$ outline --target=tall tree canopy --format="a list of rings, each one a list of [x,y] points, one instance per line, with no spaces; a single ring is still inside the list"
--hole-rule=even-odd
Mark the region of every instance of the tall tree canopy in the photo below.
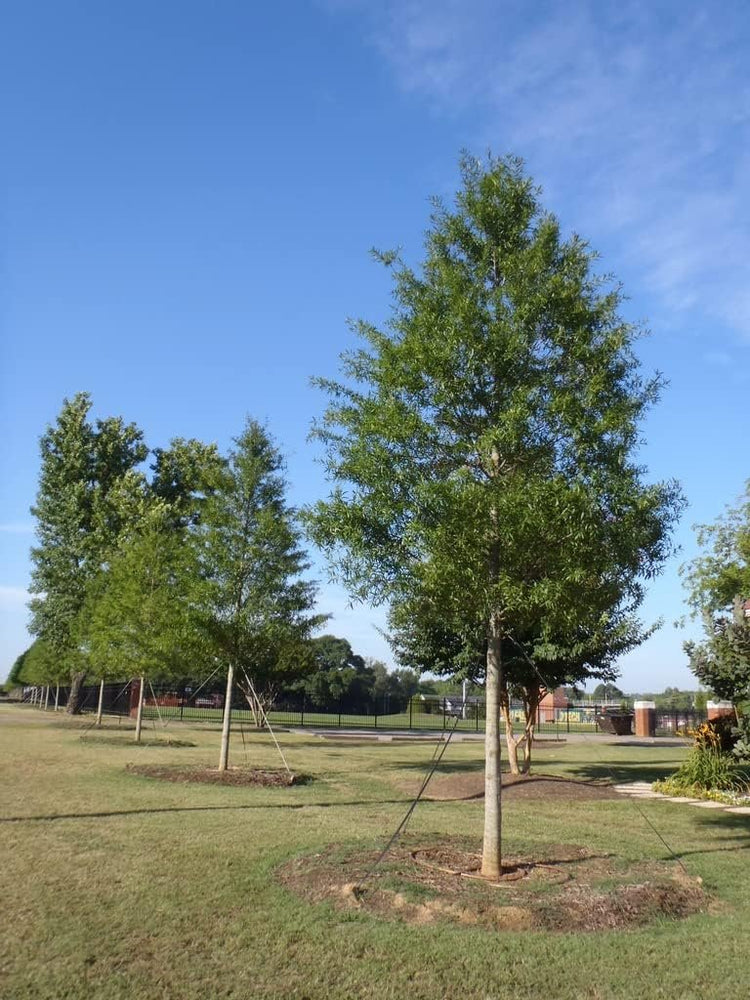
[[[41,468],[37,498],[32,512],[36,519],[37,544],[32,548],[31,609],[30,632],[47,642],[61,660],[68,663],[74,683],[67,710],[77,710],[77,691],[85,673],[80,661],[76,636],[80,614],[90,585],[116,547],[123,528],[129,524],[134,510],[142,504],[146,483],[138,467],[149,453],[141,432],[134,424],[127,424],[120,418],[108,418],[92,423],[88,417],[92,398],[86,393],[66,399],[55,424],[49,427],[41,438]]]
[[[515,159],[492,159],[485,165],[467,157],[461,163],[463,185],[451,210],[436,201],[421,272],[410,267],[392,253],[377,256],[394,274],[394,312],[384,330],[362,321],[354,325],[365,346],[343,356],[343,381],[319,380],[330,402],[316,433],[326,446],[328,471],[336,485],[332,495],[309,511],[311,535],[328,553],[337,576],[361,599],[425,602],[440,626],[460,635],[480,621],[486,646],[485,832],[482,871],[491,878],[501,873],[499,735],[504,642],[532,632],[545,642],[633,610],[642,599],[643,580],[656,572],[670,550],[669,533],[682,502],[675,483],[647,484],[635,456],[640,418],[659,395],[660,378],[643,379],[632,346],[640,331],[620,317],[621,290],[593,273],[594,254],[580,237],[563,238],[558,221],[541,207],[538,191]]]
[[[236,439],[220,481],[203,506],[201,520],[193,535],[202,572],[199,607],[212,658],[228,670],[227,724],[219,767],[227,768],[228,724],[234,676],[258,709],[283,684],[314,665],[308,638],[326,618],[313,612],[316,585],[303,576],[309,565],[300,543],[300,535],[293,512],[285,500],[286,485],[282,459],[266,429],[251,419]]]

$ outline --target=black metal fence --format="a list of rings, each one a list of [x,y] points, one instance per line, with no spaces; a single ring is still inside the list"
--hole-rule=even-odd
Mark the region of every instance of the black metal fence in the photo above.
[[[446,731],[452,729],[483,734],[485,714],[484,699],[472,696],[464,703],[460,695],[443,697],[415,696],[406,703],[393,705],[387,696],[368,711],[356,711],[342,699],[335,703],[318,704],[299,691],[279,697],[266,710],[271,724],[282,728],[313,727],[332,729]],[[147,681],[144,696],[144,718],[220,724],[224,707],[225,691],[221,681],[211,684],[189,683],[153,685]],[[560,737],[570,733],[593,733],[601,731],[595,717],[603,710],[601,705],[540,706],[536,722],[536,734]],[[105,714],[123,717],[135,714],[138,698],[138,681],[104,684],[103,709]],[[684,735],[707,719],[704,711],[656,710],[656,735]],[[25,687],[22,700],[40,707],[65,709],[69,697],[70,687]],[[235,687],[232,704],[234,718],[249,724],[262,725],[242,692]],[[81,692],[82,711],[88,713],[97,711],[100,688],[96,684],[84,686]],[[510,706],[514,726],[522,727],[524,722],[523,707],[519,704]]]
[[[677,735],[687,735],[707,720],[707,712],[697,710],[672,710],[656,709],[656,735],[662,736]]]

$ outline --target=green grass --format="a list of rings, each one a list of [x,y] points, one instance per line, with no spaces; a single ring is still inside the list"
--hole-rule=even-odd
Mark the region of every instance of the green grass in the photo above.
[[[134,747],[115,740],[125,726],[111,723],[97,742],[80,740],[81,723],[37,711],[1,706],[0,726],[3,935],[0,944],[0,996],[19,1000],[193,1000],[218,998],[383,998],[489,1000],[655,998],[704,999],[746,996],[750,945],[749,817],[655,801],[507,801],[503,832],[508,844],[530,850],[553,840],[617,854],[625,864],[670,856],[649,820],[692,875],[700,875],[718,902],[714,912],[625,933],[579,934],[497,933],[449,924],[414,926],[300,900],[274,879],[274,868],[295,855],[313,853],[329,843],[384,843],[408,807],[404,791],[432,755],[432,744],[340,745],[307,735],[280,735],[291,768],[315,775],[312,784],[290,788],[246,788],[162,783],[126,773],[126,763],[215,764],[219,734],[206,727],[185,725],[172,733],[197,744],[193,747]],[[610,745],[595,740],[543,745],[536,754],[537,770],[576,777],[654,780],[675,770],[685,754],[681,748]],[[410,826],[411,834],[481,836],[482,801],[420,803]],[[234,763],[276,767],[277,755],[267,735],[245,731],[246,753],[238,731],[231,744]],[[481,770],[481,743],[451,744],[441,766],[442,772]]]

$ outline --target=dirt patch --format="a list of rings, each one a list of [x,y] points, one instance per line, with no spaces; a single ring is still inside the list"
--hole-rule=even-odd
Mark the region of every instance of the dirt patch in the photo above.
[[[539,775],[517,776],[508,774],[503,776],[503,802],[539,800],[549,800],[587,801],[619,798],[618,793],[608,784]],[[432,778],[426,794],[428,798],[442,800],[480,799],[484,797],[484,775],[482,769],[474,772],[437,775]],[[398,783],[407,794],[416,794],[421,784],[421,778]]]
[[[266,770],[247,768],[230,768],[225,771],[203,767],[173,767],[129,764],[125,767],[128,772],[153,779],[182,783],[192,782],[238,786],[261,786],[272,787],[296,785],[309,783],[311,779],[308,775],[290,774],[284,770]]]
[[[501,879],[491,883],[481,878],[479,844],[459,840],[421,841],[406,839],[378,865],[379,851],[350,845],[332,845],[321,853],[292,860],[277,871],[284,886],[312,902],[328,901],[339,908],[361,910],[385,918],[420,924],[444,921],[480,927],[489,931],[530,930],[565,932],[614,930],[642,926],[660,918],[679,919],[708,909],[711,901],[700,882],[672,863],[652,861],[633,863],[612,855],[598,855],[576,845],[550,844],[534,855],[507,857]]]

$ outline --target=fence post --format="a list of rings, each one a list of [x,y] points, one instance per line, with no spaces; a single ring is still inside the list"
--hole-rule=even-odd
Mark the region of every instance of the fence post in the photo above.
[[[413,695],[409,700],[409,729],[413,728],[412,724],[413,702]]]
[[[566,709],[566,732],[570,734],[570,706],[568,705]]]
[[[341,728],[342,720],[342,710],[341,712],[342,704],[342,700],[341,695],[339,699],[338,710],[338,727]]]
[[[479,733],[479,705],[478,700],[475,704],[475,732]]]
[[[304,726],[304,722],[305,702],[305,697],[303,692],[302,706],[301,711],[301,717],[300,726]]]

